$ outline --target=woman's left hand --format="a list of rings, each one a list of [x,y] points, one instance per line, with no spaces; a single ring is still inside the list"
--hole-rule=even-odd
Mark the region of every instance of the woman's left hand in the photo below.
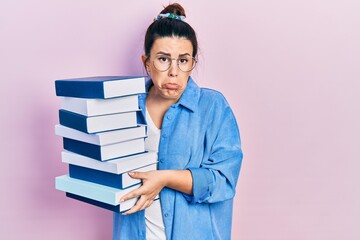
[[[139,197],[137,203],[128,211],[123,213],[123,215],[131,214],[144,209],[148,207],[153,203],[154,199],[159,193],[166,184],[165,179],[164,172],[160,170],[155,171],[141,172],[132,172],[128,173],[130,177],[137,179],[142,179],[142,186],[136,189],[125,195],[120,199],[120,203],[132,198]]]

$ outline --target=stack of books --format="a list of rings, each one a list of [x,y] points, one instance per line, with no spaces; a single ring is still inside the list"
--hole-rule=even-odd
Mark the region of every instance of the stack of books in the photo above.
[[[138,100],[138,94],[145,93],[145,77],[103,76],[105,77],[93,77],[59,80],[55,80],[56,95],[61,97],[61,108],[59,112],[59,124],[55,126],[55,133],[63,138],[62,162],[69,164],[69,174],[56,177],[56,189],[66,192],[66,196],[75,199],[117,212],[122,212],[128,210],[137,202],[136,197],[119,204],[120,198],[127,193],[141,186],[141,180],[129,178],[128,171],[145,171],[156,170],[157,152],[145,152],[146,126],[137,124]]]

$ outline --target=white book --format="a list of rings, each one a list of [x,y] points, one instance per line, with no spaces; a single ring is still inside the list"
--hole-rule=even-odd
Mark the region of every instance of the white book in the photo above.
[[[55,134],[59,136],[76,140],[93,144],[101,146],[129,140],[133,139],[142,138],[146,137],[146,132],[145,125],[138,125],[137,127],[127,128],[122,129],[103,132],[90,134],[71,128],[59,124],[55,126]]]
[[[120,97],[108,99],[89,99],[85,98],[63,97],[61,99],[61,108],[65,110],[77,113],[86,116],[93,116],[109,114],[124,112],[134,111],[139,110],[138,105],[138,95],[131,95],[133,96]]]
[[[140,184],[124,189],[119,189],[86,181],[71,178],[67,175],[61,175],[63,176],[58,176],[55,180],[56,189],[59,190],[70,193],[80,196],[88,198],[115,206],[120,204],[120,198],[131,191],[136,189],[140,187]]]
[[[139,179],[131,178],[128,173],[123,173],[122,176],[122,183],[124,187],[125,188],[129,186],[130,186],[141,183],[141,180]],[[141,172],[145,172],[150,171],[157,170],[157,164],[155,163],[153,164],[139,168],[131,170],[132,171]]]
[[[155,163],[157,163],[158,157],[156,152],[151,151],[135,155],[124,157],[102,162],[82,155],[67,151],[62,151],[61,156],[62,162],[75,165],[84,167],[116,174],[120,174],[131,171],[135,169]]]

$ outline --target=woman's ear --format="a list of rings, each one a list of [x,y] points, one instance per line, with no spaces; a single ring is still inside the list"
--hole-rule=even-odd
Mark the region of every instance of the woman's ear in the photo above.
[[[145,54],[142,54],[141,59],[145,68],[148,73],[150,72],[150,67],[147,60],[148,60],[148,59]]]

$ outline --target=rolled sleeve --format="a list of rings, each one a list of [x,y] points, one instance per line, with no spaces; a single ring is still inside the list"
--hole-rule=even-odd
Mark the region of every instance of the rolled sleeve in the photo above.
[[[193,186],[193,193],[192,195],[184,194],[185,198],[191,203],[203,202],[204,201],[208,198],[211,192],[213,184],[213,178],[212,174],[210,170],[205,168],[188,168],[190,171],[192,175],[193,183],[192,188]]]
[[[226,108],[221,117],[212,123],[215,129],[210,135],[208,144],[211,148],[207,157],[203,159],[199,167],[192,167],[186,168],[191,171],[193,181],[193,195],[184,195],[188,202],[193,203],[209,203],[222,201],[233,198],[235,194],[235,190],[240,170],[243,155],[242,155],[239,130],[234,116],[230,108]]]

